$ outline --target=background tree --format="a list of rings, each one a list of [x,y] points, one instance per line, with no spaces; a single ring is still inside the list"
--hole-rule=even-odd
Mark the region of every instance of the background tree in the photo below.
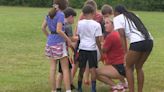
[[[130,9],[135,10],[139,10],[154,11],[164,11],[164,0],[94,0],[97,2],[99,10],[103,4],[109,4],[113,6],[117,5],[118,4],[123,4]],[[17,6],[23,6],[38,7],[51,7],[52,5],[52,1],[54,0],[0,0],[0,5],[4,5]],[[69,0],[69,5],[73,7],[74,8],[82,8],[83,5],[86,0]]]

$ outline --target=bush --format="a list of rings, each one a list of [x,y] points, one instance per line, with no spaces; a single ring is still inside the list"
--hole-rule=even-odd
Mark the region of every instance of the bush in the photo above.
[[[111,6],[115,6],[117,4],[123,4],[129,8],[130,9],[136,10],[140,10],[155,11],[155,10],[160,11],[164,11],[164,0],[94,0],[97,2],[99,10],[102,6],[102,5],[106,4],[110,4]],[[52,4],[53,0],[0,0],[0,5],[5,5],[20,6],[24,6],[39,7],[50,7]],[[83,5],[86,0],[69,0],[69,5],[73,7],[74,8],[82,8]]]

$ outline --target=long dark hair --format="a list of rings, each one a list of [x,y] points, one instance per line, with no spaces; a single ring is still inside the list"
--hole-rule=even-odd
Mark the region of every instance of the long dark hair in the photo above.
[[[120,13],[118,14],[123,14],[127,19],[129,25],[130,28],[130,24],[129,23],[131,23],[132,27],[135,28],[133,24],[132,25],[132,21],[135,25],[138,31],[139,31],[144,35],[145,39],[149,39],[150,37],[149,33],[147,29],[140,19],[132,12],[128,11],[123,5],[118,5],[116,6],[114,11]]]
[[[53,0],[53,6],[50,10],[48,14],[52,20],[56,14],[57,10],[58,7],[60,10],[63,10],[67,8],[68,4],[68,0]]]

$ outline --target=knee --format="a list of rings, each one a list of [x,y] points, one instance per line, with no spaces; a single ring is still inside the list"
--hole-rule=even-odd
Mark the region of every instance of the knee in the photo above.
[[[96,69],[96,74],[99,75],[99,69]]]
[[[137,71],[142,71],[142,67],[138,66],[135,66],[136,71],[139,72]]]
[[[126,71],[131,70],[133,71],[134,70],[134,66],[135,65],[131,66],[126,65],[125,67]]]
[[[51,66],[50,69],[50,71],[55,72],[56,70],[56,68]]]
[[[82,79],[83,77],[83,73],[84,75],[85,68],[81,68],[79,72],[79,75]]]

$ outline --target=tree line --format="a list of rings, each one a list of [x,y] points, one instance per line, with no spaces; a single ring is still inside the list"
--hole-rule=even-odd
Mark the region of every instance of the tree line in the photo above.
[[[107,4],[112,5],[110,6],[114,6],[118,4],[123,4],[130,9],[135,10],[139,10],[154,11],[164,11],[164,0],[94,0],[97,2],[98,6],[99,10],[100,9],[102,5]],[[22,6],[37,7],[51,7],[52,5],[53,0],[0,0],[0,5],[16,6]],[[82,8],[83,5],[86,0],[69,0],[69,5],[73,7],[74,8]]]

